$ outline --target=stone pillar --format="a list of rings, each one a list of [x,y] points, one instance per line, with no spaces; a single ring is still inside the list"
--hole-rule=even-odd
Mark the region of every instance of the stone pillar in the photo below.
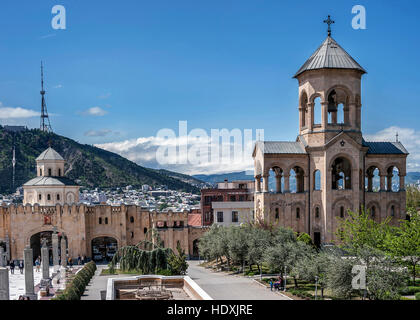
[[[313,130],[314,116],[314,104],[312,103],[308,103],[307,106],[308,113],[307,124],[306,123],[307,128],[311,131]]]
[[[42,269],[42,280],[49,280],[50,276],[49,275],[49,250],[47,246],[45,241],[44,241],[41,249],[41,253]]]
[[[6,268],[0,267],[0,300],[8,300],[10,299],[9,292],[9,276],[8,269]]]
[[[285,173],[284,176],[284,193],[286,193],[290,192],[290,174]]]
[[[0,246],[0,267],[6,267],[7,263],[6,262],[6,256],[4,252],[4,250],[2,246]]]
[[[67,247],[64,233],[62,234],[61,243],[61,267],[65,269],[67,266],[67,253],[66,255]]]
[[[10,261],[11,257],[10,252],[10,240],[8,235],[6,235],[5,244],[6,242],[6,260],[9,261]]]
[[[269,192],[269,175],[264,175],[263,178],[263,191],[264,193]]]
[[[34,280],[33,259],[33,251],[28,245],[24,250],[24,263],[25,285],[25,296],[29,297],[31,301],[32,300],[36,300],[37,298],[34,291]]]
[[[380,191],[384,191],[386,190],[385,187],[385,178],[386,176],[382,174],[380,176]]]
[[[54,272],[57,272],[59,269],[59,240],[58,235],[55,231],[52,235],[52,244],[53,256],[53,260]]]
[[[328,124],[328,101],[324,102],[321,102],[322,110],[322,129],[324,129],[325,130]]]
[[[282,178],[281,174],[277,175],[276,176],[276,193],[280,193],[282,192],[281,187],[281,176]]]
[[[256,176],[255,179],[255,186],[256,192],[259,192],[257,193],[261,192],[261,183],[260,178],[261,180],[260,176]]]
[[[399,191],[405,191],[405,176],[400,174],[399,175]]]

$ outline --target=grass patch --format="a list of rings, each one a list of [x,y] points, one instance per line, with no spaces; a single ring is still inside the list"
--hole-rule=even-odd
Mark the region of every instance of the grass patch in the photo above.
[[[119,274],[136,275],[141,275],[143,274],[139,271],[135,270],[125,271],[118,269],[116,269],[114,273],[110,273],[109,269],[102,269],[100,276],[115,275]]]

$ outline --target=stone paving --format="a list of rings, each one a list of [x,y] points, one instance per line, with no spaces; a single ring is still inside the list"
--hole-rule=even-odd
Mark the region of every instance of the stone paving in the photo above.
[[[15,268],[14,273],[15,274],[11,274],[9,269],[9,282],[10,300],[18,300],[19,296],[25,294],[25,282],[24,273],[20,274],[19,268]],[[41,267],[39,272],[37,272],[35,266],[34,269],[34,286],[38,285],[40,282],[42,278],[42,274]],[[51,275],[53,271],[53,267],[50,267],[50,275]]]

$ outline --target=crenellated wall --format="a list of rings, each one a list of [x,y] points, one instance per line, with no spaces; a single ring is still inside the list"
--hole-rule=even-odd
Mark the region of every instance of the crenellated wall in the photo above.
[[[123,205],[119,206],[101,205],[89,206],[82,204],[46,206],[32,205],[27,204],[26,206],[20,205],[0,206],[0,240],[4,240],[8,236],[10,240],[10,253],[12,259],[22,259],[24,246],[29,245],[32,236],[40,232],[53,231],[53,225],[60,234],[64,233],[68,240],[68,248],[70,257],[75,258],[79,255],[91,256],[92,248],[92,240],[99,237],[110,237],[115,239],[120,247],[128,245],[134,245],[145,239],[147,232],[153,228],[157,229],[165,247],[169,247],[176,251],[178,241],[187,254],[191,254],[192,242],[206,230],[194,231],[194,238],[190,242],[188,222],[188,212],[162,212],[150,211],[134,205]]]

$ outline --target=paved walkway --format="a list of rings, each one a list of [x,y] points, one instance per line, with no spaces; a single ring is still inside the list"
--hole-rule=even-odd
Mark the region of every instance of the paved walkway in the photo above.
[[[10,300],[18,300],[19,296],[25,294],[25,280],[24,273],[20,274],[19,268],[15,268],[14,273],[14,274],[9,273],[9,290]],[[38,285],[41,281],[42,277],[42,270],[41,268],[39,272],[37,272],[35,266],[34,269],[34,286]],[[53,267],[50,267],[50,273],[51,275],[53,271]]]
[[[129,275],[112,275],[100,276],[102,269],[107,268],[107,265],[97,265],[97,269],[95,272],[95,274],[86,288],[84,294],[82,295],[81,300],[101,300],[101,296],[100,291],[105,290],[106,290],[107,286],[108,279],[111,278],[126,277]]]
[[[199,262],[197,261],[188,261],[189,266],[188,275],[205,291],[215,300],[291,300],[288,297],[279,293],[270,291],[270,289],[264,287],[253,280],[242,276],[234,276],[221,272],[213,272],[208,269],[198,266]]]

